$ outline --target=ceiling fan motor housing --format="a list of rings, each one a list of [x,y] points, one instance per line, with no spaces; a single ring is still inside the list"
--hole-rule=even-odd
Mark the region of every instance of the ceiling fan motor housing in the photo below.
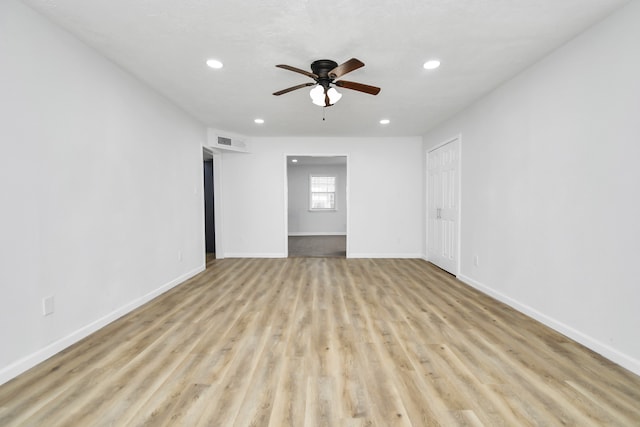
[[[329,84],[334,80],[335,76],[333,77],[329,76],[329,71],[335,69],[338,65],[335,61],[331,60],[323,59],[314,61],[311,65],[312,72],[318,76],[317,83],[328,89]]]

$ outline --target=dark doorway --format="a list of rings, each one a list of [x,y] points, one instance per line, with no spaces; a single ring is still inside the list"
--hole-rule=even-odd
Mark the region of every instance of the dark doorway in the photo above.
[[[206,254],[215,254],[215,228],[214,203],[213,160],[206,160],[203,162],[204,172],[204,188],[205,238]]]

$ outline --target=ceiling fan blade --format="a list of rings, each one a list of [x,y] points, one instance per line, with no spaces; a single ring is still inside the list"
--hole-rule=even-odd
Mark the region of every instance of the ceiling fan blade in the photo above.
[[[301,84],[278,91],[273,93],[273,95],[279,96],[280,95],[285,94],[292,91],[306,87],[312,86],[316,84],[317,83],[313,83],[309,82],[310,83],[305,83]]]
[[[341,80],[333,83],[337,86],[366,93],[373,95],[376,95],[382,90],[378,87],[372,86],[360,83],[348,81]]]
[[[319,78],[318,77],[317,75],[307,71],[298,68],[283,64],[278,64],[280,65],[276,65],[276,67],[284,69],[302,74],[307,76],[315,80]]]
[[[334,79],[342,76],[348,73],[364,66],[366,64],[355,58],[353,58],[340,65],[328,72],[329,77]]]

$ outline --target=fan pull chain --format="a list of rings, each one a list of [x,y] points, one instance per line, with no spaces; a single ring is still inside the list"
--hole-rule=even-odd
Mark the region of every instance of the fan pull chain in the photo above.
[[[321,120],[325,121],[325,115],[326,107],[323,107],[323,119]]]

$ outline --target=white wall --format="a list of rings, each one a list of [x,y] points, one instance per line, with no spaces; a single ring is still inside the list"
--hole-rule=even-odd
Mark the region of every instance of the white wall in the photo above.
[[[17,1],[0,1],[0,95],[0,193],[2,200],[0,218],[0,384],[165,290],[200,271],[204,264],[204,244],[201,145],[205,142],[205,128],[96,53]],[[55,313],[45,317],[42,313],[42,297],[55,297]]]
[[[640,279],[634,268],[640,257],[640,50],[640,1],[632,3],[575,39],[465,111],[425,136],[425,150],[458,134],[462,135],[462,159],[461,278],[544,322],[633,371],[640,374]],[[473,255],[479,256],[479,267],[473,267]]]
[[[247,142],[250,154],[223,154],[222,205],[224,220],[224,257],[286,257],[286,229],[287,213],[285,205],[286,155],[348,155],[349,208],[348,215],[348,257],[422,257],[424,188],[422,176],[421,138],[319,138],[254,138]],[[381,204],[379,194],[385,195]]]
[[[287,172],[288,190],[288,235],[295,235],[342,235],[346,234],[347,208],[346,188],[347,180],[347,168],[346,164],[338,165],[310,165],[289,163]],[[321,176],[336,176],[336,192],[335,197],[336,209],[328,211],[309,211],[310,197],[310,175]]]

